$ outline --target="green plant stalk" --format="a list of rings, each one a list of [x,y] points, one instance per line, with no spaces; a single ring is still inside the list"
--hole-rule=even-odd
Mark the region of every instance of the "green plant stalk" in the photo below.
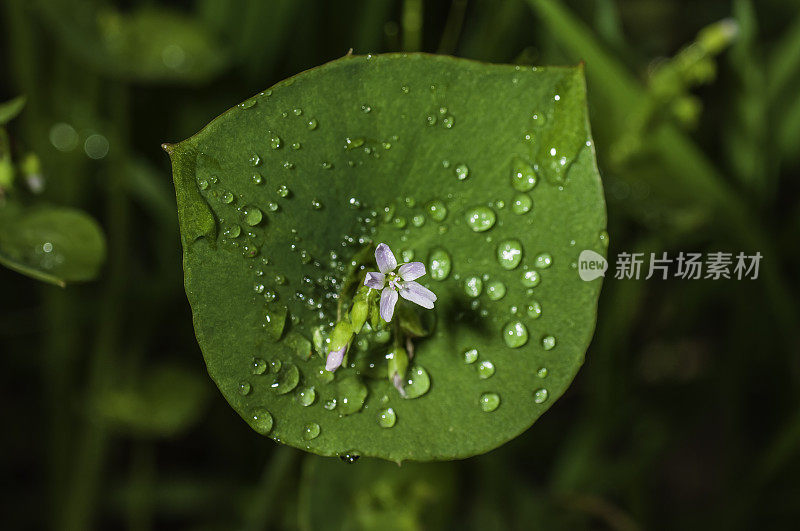
[[[251,506],[252,510],[247,513],[243,530],[248,531],[258,531],[274,527],[276,523],[270,519],[275,515],[277,503],[281,491],[299,455],[298,450],[281,445],[272,449],[272,456],[267,461],[257,492],[257,498]]]
[[[424,0],[404,0],[403,5],[402,20],[403,42],[403,50],[407,52],[420,51],[422,48],[423,1]]]
[[[100,315],[94,349],[88,367],[88,380],[85,404],[90,409],[96,401],[113,382],[116,362],[114,354],[119,351],[123,314],[119,306],[125,299],[125,291],[128,280],[127,258],[129,225],[129,204],[126,194],[125,178],[127,134],[129,128],[128,91],[126,86],[117,82],[110,82],[110,99],[112,106],[110,121],[113,125],[112,144],[108,162],[109,176],[106,193],[106,220],[109,239],[108,267],[99,311]],[[90,418],[91,414],[88,410],[87,415],[76,451],[63,517],[59,521],[59,526],[66,530],[91,528],[109,437],[108,428],[101,422]]]

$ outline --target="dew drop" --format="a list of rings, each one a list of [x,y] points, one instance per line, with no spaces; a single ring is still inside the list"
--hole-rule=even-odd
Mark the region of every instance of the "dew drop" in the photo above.
[[[547,389],[541,388],[534,392],[534,402],[538,404],[544,403],[548,398],[549,393],[548,393]]]
[[[502,281],[494,280],[487,283],[486,288],[487,295],[490,300],[496,301],[501,299],[505,296],[506,292],[506,286]]]
[[[351,451],[346,453],[339,456],[340,460],[346,463],[351,464],[355,463],[360,457],[360,455],[356,452]]]
[[[528,339],[528,332],[526,326],[520,321],[512,321],[505,326],[503,332],[503,338],[507,346],[511,348],[518,348],[524,345]]]
[[[401,260],[405,263],[413,261],[415,254],[413,250],[411,249],[405,249],[401,251]]]
[[[322,203],[317,199],[313,199],[311,202],[311,206],[316,210],[320,210],[322,207]]]
[[[521,192],[526,192],[531,190],[536,185],[537,177],[533,167],[522,159],[515,156],[512,162],[511,183],[513,188]]]
[[[263,179],[261,175],[259,174],[254,174],[252,178],[252,179],[254,183],[255,184],[259,185],[263,183]]]
[[[280,185],[277,189],[276,193],[280,196],[280,197],[285,198],[289,196],[290,192],[289,188],[285,185]]]
[[[251,226],[255,226],[259,224],[262,220],[262,213],[260,209],[254,206],[247,206],[244,210],[244,219],[247,224]]]
[[[606,230],[600,232],[599,238],[603,246],[607,248],[609,244],[609,236]]]
[[[516,214],[520,215],[528,213],[531,210],[533,202],[531,198],[526,194],[521,193],[516,195],[513,199],[512,206],[512,211]]]
[[[318,423],[313,423],[306,424],[303,429],[302,435],[305,440],[312,440],[316,438],[320,435],[321,429]]]
[[[547,335],[542,338],[542,346],[544,350],[548,350],[548,351],[552,349],[556,346],[556,339],[555,337],[551,335]]]
[[[335,397],[330,399],[326,400],[323,404],[324,409],[331,411],[335,409],[337,405],[337,401]]]
[[[522,285],[528,287],[534,287],[538,285],[541,281],[541,277],[537,270],[529,270],[523,272],[521,280]]]
[[[263,408],[257,408],[252,410],[250,418],[252,427],[259,433],[263,434],[267,434],[271,431],[273,424],[273,418],[269,411]]]
[[[509,239],[499,243],[497,250],[497,259],[500,265],[505,269],[512,270],[518,266],[522,258],[522,244],[517,239]]]
[[[500,396],[496,393],[491,392],[487,393],[483,393],[480,397],[479,401],[481,409],[485,412],[491,412],[495,410],[499,407],[500,403]]]
[[[275,212],[279,210],[279,205],[275,202],[269,202],[267,205],[267,207],[270,211]]]
[[[429,202],[426,206],[426,210],[430,218],[435,221],[440,222],[446,218],[447,214],[447,208],[442,201],[436,200]]]
[[[226,226],[223,230],[223,236],[230,238],[237,238],[241,233],[241,227],[237,224],[231,224],[233,225]]]
[[[432,126],[436,124],[437,122],[437,117],[434,115],[427,115],[426,118],[426,123],[428,126]]]
[[[238,388],[239,393],[243,396],[244,396],[248,395],[251,391],[251,387],[250,383],[246,382],[240,382]]]
[[[251,365],[251,370],[252,374],[256,375],[260,375],[266,373],[267,365],[266,361],[261,358],[253,357]]]
[[[471,364],[475,362],[478,358],[479,353],[477,349],[471,348],[473,349],[468,349],[464,351],[462,355],[463,359],[466,364]]]
[[[421,214],[417,214],[412,217],[412,224],[416,227],[420,227],[424,225],[425,221],[425,217]]]
[[[209,186],[209,184],[208,180],[204,179],[203,179],[199,181],[198,184],[201,190],[206,190]]]
[[[259,155],[254,153],[250,156],[249,161],[252,166],[257,166],[261,164],[261,159]]]
[[[550,254],[546,253],[543,253],[538,255],[535,259],[535,266],[541,269],[549,268],[552,264],[552,258]]]
[[[307,387],[299,390],[297,394],[297,401],[305,407],[312,405],[316,399],[316,390],[312,387]]]
[[[368,391],[366,386],[356,377],[351,376],[345,378],[339,382],[337,387],[338,393],[337,403],[340,413],[344,415],[348,415],[356,413],[362,409]]]
[[[483,232],[488,230],[493,227],[496,221],[496,215],[491,208],[484,206],[477,206],[469,209],[466,214],[466,220],[469,227],[475,232]]]
[[[230,204],[233,202],[234,198],[233,194],[229,191],[223,191],[220,197],[220,201],[225,204]]]
[[[275,135],[273,135],[270,139],[270,147],[274,150],[278,149],[282,147],[282,140],[279,136]]]
[[[534,300],[528,305],[526,310],[528,316],[532,319],[537,319],[541,316],[542,310],[541,306],[539,302]]]
[[[406,85],[402,85],[401,87],[401,91],[405,94],[407,94],[410,92],[410,88]]]
[[[538,377],[543,379],[547,377],[548,375],[548,369],[544,367],[542,367],[538,369],[537,374]]]
[[[388,408],[380,411],[378,417],[378,421],[379,425],[383,428],[390,428],[395,425],[397,416],[393,408]]]
[[[483,288],[483,283],[480,277],[472,276],[465,279],[464,284],[464,290],[467,296],[474,298],[478,297],[481,293]]]
[[[465,180],[469,175],[469,169],[467,165],[463,163],[459,163],[455,169],[455,173],[456,177],[460,180]]]
[[[436,249],[431,254],[429,258],[428,267],[432,279],[441,281],[447,278],[450,273],[452,264],[450,255],[444,249]]]
[[[251,98],[251,99],[246,100],[237,105],[239,108],[246,109],[252,108],[256,103],[257,100],[255,98]]]
[[[452,115],[448,115],[443,119],[442,123],[444,127],[449,129],[453,127],[454,125],[454,118]]]
[[[495,367],[491,361],[486,360],[479,363],[477,367],[478,375],[480,379],[487,379],[491,377],[495,372]]]
[[[414,399],[427,393],[430,387],[430,378],[426,370],[422,366],[414,365],[408,370],[408,379],[404,387],[407,399]]]
[[[270,387],[277,394],[282,395],[287,393],[296,388],[299,382],[299,371],[296,365],[290,363],[286,363],[282,370],[278,373]]]
[[[309,130],[315,130],[318,126],[318,121],[314,118],[312,118],[308,120],[306,125]]]

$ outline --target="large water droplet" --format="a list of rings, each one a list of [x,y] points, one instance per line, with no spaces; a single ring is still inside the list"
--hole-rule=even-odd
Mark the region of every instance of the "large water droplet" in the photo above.
[[[244,396],[249,394],[251,391],[251,384],[247,382],[240,382],[239,385],[238,389],[240,394]]]
[[[379,413],[378,420],[379,425],[383,428],[390,428],[394,426],[396,422],[396,414],[393,408],[382,409]]]
[[[259,155],[254,153],[250,156],[249,161],[252,166],[257,166],[261,164],[261,159]]]
[[[500,403],[500,398],[497,393],[489,392],[481,395],[479,401],[481,409],[485,412],[491,412],[495,410],[499,407]]]
[[[273,149],[279,149],[282,145],[282,141],[280,137],[276,135],[273,135],[270,139],[270,147]]]
[[[503,339],[507,346],[511,348],[518,348],[524,345],[528,339],[528,331],[525,325],[520,321],[513,321],[507,324],[506,324],[503,330]]]
[[[497,259],[501,266],[505,269],[511,270],[517,267],[521,261],[523,252],[522,245],[519,240],[513,239],[509,239],[499,243],[497,250]]]
[[[271,431],[273,424],[273,418],[269,411],[264,408],[255,408],[251,413],[250,417],[251,425],[258,433],[267,434]]]
[[[363,406],[368,391],[366,386],[357,378],[353,376],[349,376],[340,381],[337,386],[338,397],[337,401],[339,410],[342,415],[349,415],[360,411]]]
[[[321,431],[319,424],[312,422],[304,426],[302,435],[305,440],[312,440],[318,437]]]
[[[548,389],[540,388],[534,392],[534,402],[538,404],[544,403],[547,399],[549,394],[547,390]]]
[[[496,216],[494,212],[491,208],[484,206],[479,206],[468,209],[466,213],[466,220],[469,227],[475,232],[483,232],[490,229],[495,224]]]
[[[469,175],[469,169],[467,165],[463,163],[459,163],[455,168],[455,172],[456,176],[459,180],[465,180]]]
[[[245,222],[251,226],[255,226],[259,224],[262,220],[262,213],[260,209],[254,206],[248,206],[244,208],[243,214]]]
[[[430,378],[426,370],[422,366],[414,365],[408,370],[408,378],[404,388],[406,392],[406,398],[411,399],[424,395],[430,389]]]
[[[450,256],[444,249],[435,249],[430,255],[428,264],[428,268],[432,279],[441,281],[445,279],[449,276],[451,269],[451,265],[452,265]]]
[[[296,396],[299,403],[306,407],[311,405],[315,402],[316,398],[316,390],[312,387],[307,387],[299,390]]]
[[[537,376],[542,379],[547,377],[548,375],[548,369],[545,367],[540,367],[537,372]]]
[[[300,372],[294,363],[285,363],[280,371],[273,381],[270,387],[274,392],[280,395],[284,395],[295,388],[300,381]]]
[[[536,185],[537,177],[535,172],[532,166],[522,159],[518,157],[514,157],[512,164],[511,183],[513,188],[521,192],[526,192],[531,190]]]

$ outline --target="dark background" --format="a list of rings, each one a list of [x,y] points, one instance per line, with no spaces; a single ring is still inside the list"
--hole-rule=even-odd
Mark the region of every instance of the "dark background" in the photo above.
[[[14,149],[38,154],[47,184],[41,200],[82,208],[98,218],[108,238],[108,259],[97,281],[60,289],[0,268],[0,481],[0,525],[5,529],[322,529],[796,529],[800,513],[800,345],[799,341],[800,193],[800,6],[796,0],[440,0],[254,0],[111,3],[98,0],[1,0],[0,9],[0,102],[26,93],[29,105],[9,127]],[[567,65],[586,60],[591,119],[608,202],[611,257],[619,252],[761,252],[764,256],[758,280],[606,280],[600,300],[597,332],[583,368],[568,393],[525,434],[489,454],[453,464],[399,468],[364,459],[350,466],[310,457],[257,435],[231,410],[205,374],[182,285],[181,259],[169,163],[159,144],[188,137],[221,112],[286,77],[344,55],[352,47],[356,53],[423,50],[494,62]],[[67,124],[78,140],[65,144],[52,141],[55,124]],[[182,374],[180,390],[153,384],[155,374]],[[108,153],[86,150],[85,140],[95,133],[108,140]],[[201,52],[178,66],[174,41]]]

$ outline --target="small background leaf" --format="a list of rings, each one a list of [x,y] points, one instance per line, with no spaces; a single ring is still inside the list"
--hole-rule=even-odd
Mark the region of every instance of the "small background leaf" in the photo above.
[[[101,229],[94,219],[84,212],[72,208],[42,206],[27,208],[12,202],[8,202],[0,207],[0,263],[30,277],[63,286],[69,282],[78,282],[90,280],[96,277],[105,258],[105,240]]]

